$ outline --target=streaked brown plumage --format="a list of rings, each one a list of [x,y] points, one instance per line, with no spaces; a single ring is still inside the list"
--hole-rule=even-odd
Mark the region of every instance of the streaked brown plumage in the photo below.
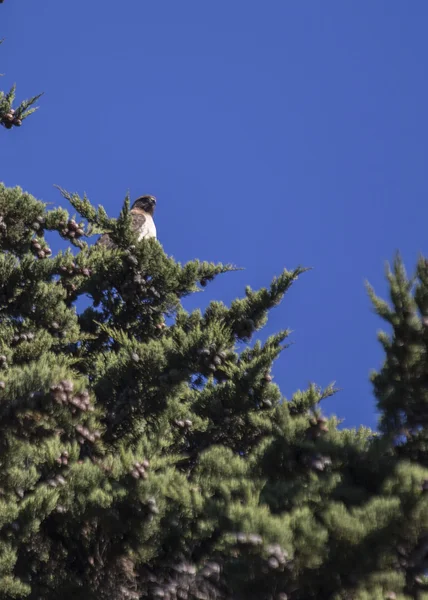
[[[156,227],[154,223],[153,216],[156,204],[156,199],[154,196],[146,195],[136,199],[131,208],[130,212],[132,216],[132,225],[135,231],[139,233],[138,238],[140,240],[147,237],[157,237]],[[109,234],[103,234],[96,243],[108,248],[113,248],[115,245],[111,239]]]

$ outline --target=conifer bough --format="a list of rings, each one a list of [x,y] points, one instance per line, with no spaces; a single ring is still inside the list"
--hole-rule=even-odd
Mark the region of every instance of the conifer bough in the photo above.
[[[13,106],[16,94],[16,85],[13,85],[11,89],[6,93],[0,90],[0,125],[7,129],[12,129],[12,127],[20,127],[24,119],[26,119],[30,114],[34,113],[37,109],[34,105],[43,94],[39,94],[21,102],[15,109]],[[4,0],[0,0],[1,4]],[[0,40],[0,44],[4,41]]]

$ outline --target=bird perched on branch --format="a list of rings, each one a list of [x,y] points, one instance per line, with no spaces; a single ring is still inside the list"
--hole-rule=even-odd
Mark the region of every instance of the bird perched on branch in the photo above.
[[[153,216],[156,204],[156,197],[149,195],[145,195],[136,199],[131,208],[130,213],[132,217],[132,226],[138,235],[138,240],[152,237],[156,238],[157,234]],[[108,248],[113,248],[115,245],[109,234],[103,234],[96,243]]]

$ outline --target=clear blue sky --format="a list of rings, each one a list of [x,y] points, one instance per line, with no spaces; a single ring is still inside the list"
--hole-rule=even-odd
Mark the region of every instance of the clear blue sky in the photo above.
[[[246,283],[255,288],[269,283],[275,274],[299,264],[314,267],[292,290],[281,306],[273,311],[266,332],[292,327],[294,345],[284,353],[275,368],[276,379],[287,396],[311,380],[324,385],[335,379],[343,392],[325,404],[325,410],[343,416],[347,426],[377,423],[368,372],[383,359],[375,337],[380,323],[373,315],[364,288],[365,277],[384,293],[383,266],[398,247],[411,271],[419,252],[427,251],[428,37],[428,3],[424,0],[293,2],[288,0],[203,2],[199,0],[149,2],[145,0],[111,1],[6,0],[0,8],[0,35],[7,40],[0,50],[1,85],[5,88],[17,81],[19,99],[44,90],[40,111],[20,129],[1,131],[1,179],[9,186],[18,184],[44,201],[62,203],[53,184],[84,193],[116,217],[128,188],[133,197],[146,192],[158,196],[157,222],[159,238],[167,252],[181,261],[199,259],[236,263],[246,271],[224,276],[186,304],[205,306],[211,297],[229,302],[243,293]]]

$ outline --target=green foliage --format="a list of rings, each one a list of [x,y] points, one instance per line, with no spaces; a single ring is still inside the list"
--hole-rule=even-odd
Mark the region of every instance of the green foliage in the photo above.
[[[387,358],[380,373],[372,376],[381,414],[381,431],[339,429],[339,419],[323,417],[320,404],[337,391],[333,384],[322,390],[314,384],[286,399],[272,379],[272,364],[287,346],[288,329],[271,336],[262,343],[252,338],[304,269],[286,270],[265,289],[250,291],[228,307],[215,300],[204,311],[185,312],[180,300],[235,267],[196,261],[182,265],[167,256],[156,239],[137,241],[131,227],[128,197],[117,220],[109,218],[102,207],[94,208],[89,199],[60,190],[79,215],[79,222],[63,208],[50,209],[26,192],[0,185],[0,598],[65,599],[221,598],[237,600],[423,598],[428,547],[428,471],[425,435],[427,266],[421,258],[415,281],[408,281],[399,258],[389,272],[392,308],[370,292],[376,310],[393,329],[393,336],[381,335]],[[54,257],[44,233],[57,233],[72,246]],[[109,232],[116,244],[112,250],[84,241],[98,232]]]
[[[23,120],[36,111],[38,107],[34,106],[37,101],[43,94],[39,94],[21,102],[18,106],[14,107],[13,105],[16,95],[16,86],[15,83],[7,93],[0,90],[0,125],[7,129],[11,129],[13,127],[21,127]],[[0,40],[0,44],[3,43],[4,40]],[[1,4],[4,0],[0,0]]]

